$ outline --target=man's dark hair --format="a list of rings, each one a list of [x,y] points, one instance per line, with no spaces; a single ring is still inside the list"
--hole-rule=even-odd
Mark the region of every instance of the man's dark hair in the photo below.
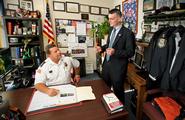
[[[48,44],[45,48],[46,54],[50,54],[50,49],[54,47],[58,47],[56,45],[52,44]]]
[[[121,11],[115,8],[116,9],[111,9],[109,12],[109,14],[114,14],[115,13],[116,14],[120,17],[122,17],[122,15]]]

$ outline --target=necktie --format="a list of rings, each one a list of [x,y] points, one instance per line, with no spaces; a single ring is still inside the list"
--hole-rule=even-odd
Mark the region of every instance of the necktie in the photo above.
[[[112,44],[113,45],[116,33],[116,29],[114,28],[111,35],[109,44],[109,48],[112,48]],[[109,61],[110,57],[110,55],[106,55],[106,60]]]

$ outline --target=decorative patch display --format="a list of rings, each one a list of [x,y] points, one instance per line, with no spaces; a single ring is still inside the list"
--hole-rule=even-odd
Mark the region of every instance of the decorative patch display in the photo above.
[[[165,47],[166,45],[166,39],[162,38],[160,38],[158,42],[158,47],[161,48]]]
[[[137,23],[137,1],[135,0],[128,0],[123,2],[122,1],[123,10],[122,8],[123,12],[122,10],[123,16],[123,20],[126,27],[127,27],[135,33],[137,33],[137,25],[136,27]]]

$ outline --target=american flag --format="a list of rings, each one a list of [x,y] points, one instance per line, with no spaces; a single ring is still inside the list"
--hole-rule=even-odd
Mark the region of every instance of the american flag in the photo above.
[[[44,34],[48,39],[48,43],[51,44],[55,44],[56,43],[54,37],[54,35],[51,22],[50,12],[48,3],[46,3],[46,16],[44,22],[43,32]]]

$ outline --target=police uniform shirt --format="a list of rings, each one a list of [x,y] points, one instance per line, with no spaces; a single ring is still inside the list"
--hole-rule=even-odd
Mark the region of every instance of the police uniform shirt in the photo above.
[[[62,57],[60,61],[59,60],[58,64],[54,63],[50,58],[47,58],[39,67],[36,71],[35,80],[35,84],[39,83],[43,83],[47,85],[47,86],[51,85],[55,85],[60,84],[70,83],[71,79],[71,69],[74,67],[79,67],[79,63],[80,64],[78,60],[74,59],[73,59],[70,57]]]

